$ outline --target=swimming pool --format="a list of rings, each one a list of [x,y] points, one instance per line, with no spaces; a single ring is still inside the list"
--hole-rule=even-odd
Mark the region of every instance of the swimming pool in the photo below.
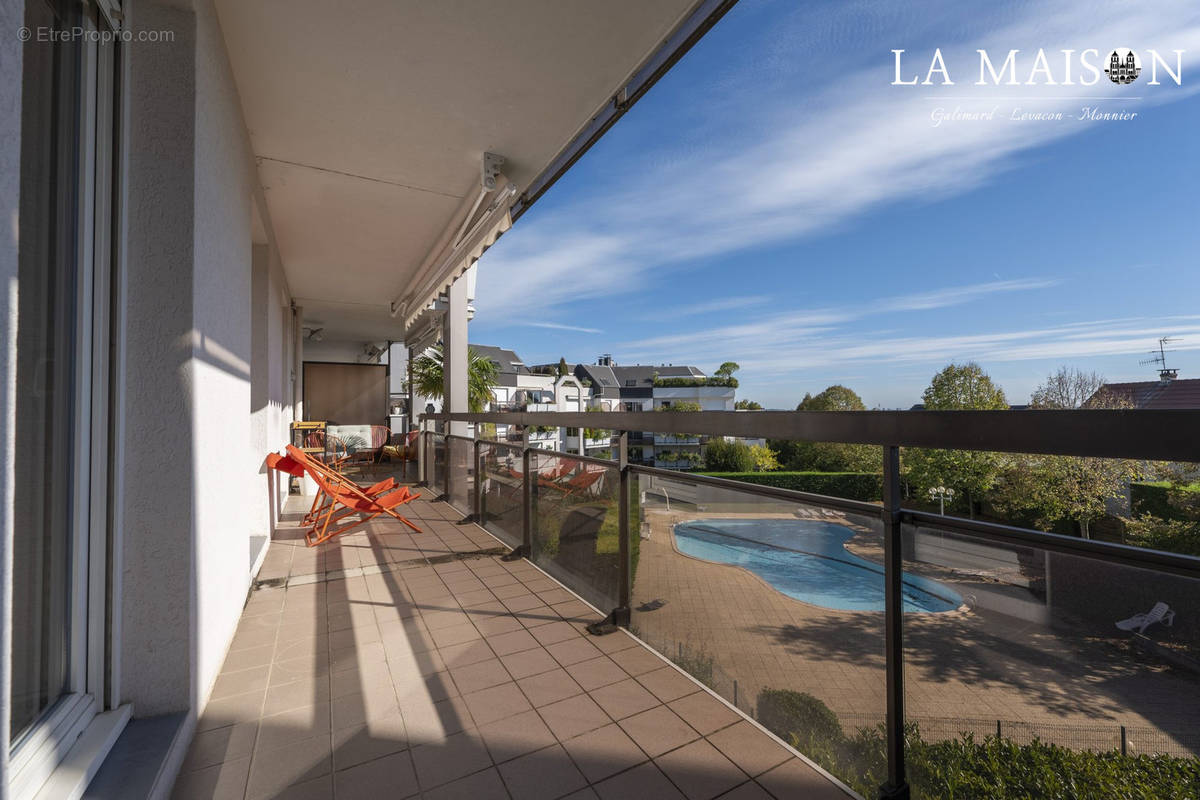
[[[884,568],[847,551],[843,545],[855,534],[849,527],[827,521],[792,519],[709,519],[678,523],[674,527],[676,545],[683,554],[709,561],[740,566],[757,574],[783,594],[810,604],[838,610],[884,611]],[[905,574],[903,578],[903,608],[905,612],[942,612],[958,608],[964,602],[958,593],[940,583],[915,575]]]

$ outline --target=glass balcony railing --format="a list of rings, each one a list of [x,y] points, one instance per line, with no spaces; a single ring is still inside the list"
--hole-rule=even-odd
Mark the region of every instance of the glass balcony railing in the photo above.
[[[1200,788],[1200,558],[900,507],[899,445],[1168,461],[1196,460],[1189,442],[1200,441],[1200,416],[1192,412],[1006,412],[809,414],[680,414],[670,425],[707,436],[782,436],[878,445],[881,453],[883,501],[850,500],[630,464],[628,437],[618,436],[612,461],[428,433],[425,452],[432,481],[449,477],[447,494],[457,509],[474,512],[485,528],[785,741],[866,797],[988,797],[1005,790],[1050,797],[1196,797]],[[441,419],[529,425],[579,425],[583,414],[441,415]],[[587,422],[617,431],[646,425],[665,415],[630,413],[587,414]]]
[[[521,446],[498,442],[486,442],[480,444],[480,493],[479,524],[492,534],[510,547],[519,548],[524,540],[525,514],[524,510],[523,451]]]

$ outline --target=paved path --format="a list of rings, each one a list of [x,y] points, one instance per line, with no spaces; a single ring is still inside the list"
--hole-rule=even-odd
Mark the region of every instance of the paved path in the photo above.
[[[906,699],[909,719],[923,720],[926,733],[952,736],[961,728],[994,733],[996,719],[1004,720],[1015,739],[1034,735],[1071,747],[1117,748],[1120,724],[1128,727],[1133,751],[1159,750],[1180,753],[1200,749],[1200,680],[1190,672],[1174,669],[1104,639],[1077,636],[996,613],[957,611],[937,614],[906,614]],[[788,598],[746,569],[701,561],[678,553],[672,545],[671,525],[686,518],[751,515],[644,510],[650,538],[642,540],[634,593],[634,627],[648,642],[668,652],[684,643],[694,658],[699,650],[714,663],[719,692],[732,699],[732,681],[737,680],[740,707],[752,712],[754,697],[762,687],[806,691],[820,698],[851,726],[883,719],[885,691],[882,613],[835,611]],[[638,612],[636,606],[658,600],[666,601],[658,610]]]

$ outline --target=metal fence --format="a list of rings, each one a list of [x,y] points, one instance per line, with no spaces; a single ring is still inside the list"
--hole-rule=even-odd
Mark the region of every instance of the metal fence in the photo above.
[[[1200,734],[1177,736],[1169,734],[1158,728],[1141,725],[1123,725],[1114,720],[1083,723],[956,717],[909,716],[909,721],[923,741],[930,743],[971,737],[978,743],[989,737],[1001,738],[1023,745],[1037,741],[1070,749],[1103,752],[1115,751],[1130,755],[1151,755],[1162,754],[1183,757],[1200,756]],[[848,733],[865,728],[877,728],[884,720],[878,715],[838,714],[839,720]]]

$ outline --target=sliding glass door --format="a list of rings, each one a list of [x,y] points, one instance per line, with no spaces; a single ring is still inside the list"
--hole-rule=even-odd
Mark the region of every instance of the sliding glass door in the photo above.
[[[107,16],[94,5],[73,0],[27,0],[24,23],[31,36],[24,46],[22,81],[16,408],[10,740],[11,771],[15,797],[35,790],[105,701],[108,550],[108,484],[109,354],[112,300],[113,190],[119,54]]]

